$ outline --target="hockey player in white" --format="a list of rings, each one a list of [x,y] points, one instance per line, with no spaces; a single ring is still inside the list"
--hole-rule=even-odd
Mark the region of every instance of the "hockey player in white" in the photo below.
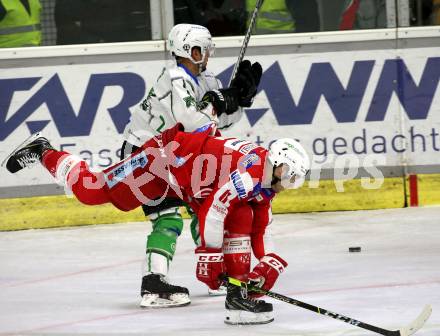
[[[204,125],[214,122],[218,129],[225,129],[239,121],[243,113],[242,107],[250,107],[256,93],[262,72],[260,64],[247,61],[242,62],[230,87],[222,90],[220,81],[206,69],[209,58],[214,54],[214,46],[209,30],[202,26],[189,24],[178,24],[171,29],[167,42],[169,50],[174,60],[169,66],[163,68],[156,82],[149,92],[147,97],[133,113],[130,121],[125,128],[124,135],[125,141],[122,148],[122,158],[127,156],[151,138],[179,122],[184,125],[185,131],[190,132]],[[146,251],[146,259],[141,288],[141,307],[170,307],[190,304],[189,292],[187,288],[172,285],[167,282],[166,277],[175,252],[177,239],[183,229],[183,221],[178,207],[184,205],[178,198],[162,200],[143,205],[144,214],[152,220],[152,232],[147,236]],[[193,215],[192,229],[197,225],[197,219]],[[197,240],[197,230],[192,230],[194,239]]]

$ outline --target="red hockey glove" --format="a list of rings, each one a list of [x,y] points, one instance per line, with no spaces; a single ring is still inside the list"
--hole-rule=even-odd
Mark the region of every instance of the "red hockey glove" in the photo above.
[[[221,282],[219,279],[220,274],[225,272],[224,260],[222,250],[214,248],[208,248],[198,247],[195,251],[197,258],[196,275],[198,280],[208,285],[212,289],[217,289],[221,286]]]
[[[248,279],[251,284],[265,290],[270,290],[273,286],[280,275],[288,264],[280,257],[275,254],[271,253],[261,258],[259,264],[258,263],[250,274],[249,272]],[[252,293],[252,296],[257,297],[262,296],[262,294]]]

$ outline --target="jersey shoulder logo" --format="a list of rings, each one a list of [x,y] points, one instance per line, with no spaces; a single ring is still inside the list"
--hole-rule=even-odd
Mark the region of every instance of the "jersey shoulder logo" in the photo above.
[[[259,147],[255,144],[251,143],[247,143],[240,148],[239,152],[243,154],[247,154],[251,152],[253,150]]]
[[[184,97],[183,99],[185,102],[187,108],[189,108],[191,105],[196,106],[197,106],[194,97],[190,96],[186,96],[188,97]]]
[[[257,145],[248,141],[234,138],[230,138],[225,142],[224,146],[231,149],[239,152],[243,154],[249,154],[250,152],[258,147]]]
[[[240,165],[242,166],[246,169],[248,169],[254,165],[254,163],[258,162],[260,158],[257,154],[253,153],[249,154],[248,154],[241,158],[240,159]]]

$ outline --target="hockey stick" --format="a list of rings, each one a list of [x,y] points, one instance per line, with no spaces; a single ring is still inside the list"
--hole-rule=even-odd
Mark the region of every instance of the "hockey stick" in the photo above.
[[[236,74],[239,65],[242,61],[247,48],[247,46],[251,36],[252,30],[254,27],[259,9],[261,8],[263,1],[264,0],[257,0],[256,5],[252,14],[251,20],[250,21],[249,26],[245,35],[240,51],[237,61],[233,69],[232,74],[229,81],[228,87],[230,87],[232,81]]]
[[[408,336],[413,334],[419,330],[425,323],[430,316],[432,311],[431,305],[426,305],[420,315],[409,325],[398,330],[389,330],[368,324],[352,318],[318,307],[283,295],[256,287],[241,281],[237,279],[225,276],[223,280],[233,285],[246,288],[255,292],[260,293],[281,301],[306,309],[322,315],[324,315],[361,328],[377,333],[388,336]]]

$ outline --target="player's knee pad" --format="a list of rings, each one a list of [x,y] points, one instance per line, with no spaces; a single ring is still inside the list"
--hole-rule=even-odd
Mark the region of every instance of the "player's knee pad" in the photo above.
[[[224,260],[226,268],[227,274],[243,281],[247,281],[247,277],[250,271],[251,263],[251,240],[249,235],[245,234],[237,234],[225,233],[224,238],[223,250],[224,256]]]
[[[177,237],[181,234],[183,227],[183,219],[177,208],[173,209],[167,209],[170,211],[163,211],[159,213],[150,215],[151,220],[153,225],[153,229],[147,240],[147,244],[146,248],[147,252],[152,252],[164,255],[167,259],[172,260],[175,252]]]

